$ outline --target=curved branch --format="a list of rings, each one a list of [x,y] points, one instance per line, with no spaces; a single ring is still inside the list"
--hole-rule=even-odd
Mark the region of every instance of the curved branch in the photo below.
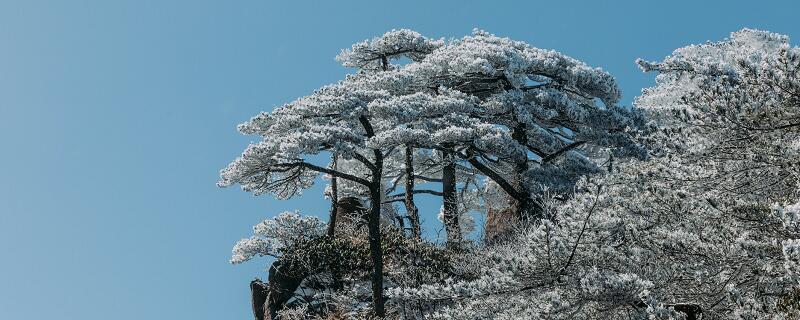
[[[279,164],[273,165],[276,167],[282,167],[286,168],[295,167],[299,167],[315,171],[322,173],[328,174],[335,177],[351,181],[367,186],[371,183],[367,179],[362,178],[335,170],[315,165],[303,161],[301,162]]]
[[[366,166],[371,170],[373,170],[375,169],[375,165],[368,159],[364,156],[356,152],[353,153],[353,158],[357,160]]]
[[[474,157],[470,157],[460,154],[458,155],[468,161],[471,165],[477,169],[482,173],[490,178],[501,187],[504,191],[517,200],[521,201],[528,196],[524,195],[518,190],[510,183],[498,173],[482,163]]]

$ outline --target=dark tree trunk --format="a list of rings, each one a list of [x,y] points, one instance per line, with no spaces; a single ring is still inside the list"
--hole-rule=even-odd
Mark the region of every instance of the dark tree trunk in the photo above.
[[[525,173],[529,170],[527,155],[523,160],[514,164],[513,181],[514,186],[518,190],[521,197],[517,199],[516,212],[515,214],[517,219],[524,221],[540,218],[542,213],[539,206],[535,205],[531,199],[531,195],[524,178]],[[512,130],[512,138],[520,144],[524,146],[528,146],[528,138],[526,130],[523,125],[518,123]]]
[[[338,179],[335,177],[331,177],[331,207],[328,227],[327,234],[329,237],[333,238],[335,234],[335,228],[337,220],[338,204]],[[333,170],[337,170],[337,156],[333,154],[332,159],[333,165],[332,163]]]
[[[405,174],[406,178],[405,191],[405,200],[404,202],[411,226],[412,236],[416,239],[421,239],[421,231],[419,213],[414,201],[414,193],[413,193],[415,186],[413,160],[413,149],[410,145],[406,145],[405,154]]]
[[[338,178],[331,176],[331,207],[327,235],[332,241],[335,237],[335,233],[337,221],[339,203],[338,194]],[[341,278],[337,261],[330,261],[330,269],[333,288],[337,290],[342,288]],[[337,171],[337,163],[338,157],[334,154],[332,157],[332,169]]]
[[[260,279],[256,279],[250,282],[251,296],[251,300],[253,313],[256,320],[264,320],[265,314],[265,303],[267,300],[269,294],[268,285],[263,283]]]
[[[442,169],[442,182],[443,204],[443,217],[447,238],[447,245],[450,246],[458,245],[462,241],[457,204],[456,173],[456,168],[454,156],[450,150],[443,153],[444,165]]]
[[[382,150],[373,149],[374,162],[371,166],[371,178],[369,187],[370,199],[370,211],[367,218],[369,242],[373,271],[371,276],[374,310],[376,317],[385,317],[385,310],[383,294],[383,266],[380,225],[381,209],[383,198],[382,182],[383,158]],[[373,137],[375,134],[371,124],[366,116],[361,116],[359,120],[368,138]],[[383,61],[385,70],[387,66],[387,60],[384,56]]]
[[[382,251],[380,229],[380,223],[382,196],[383,191],[381,187],[382,171],[383,162],[382,155],[379,151],[375,151],[375,167],[372,173],[372,183],[369,189],[370,195],[370,212],[368,216],[368,229],[371,258],[373,266],[372,283],[374,310],[375,315],[379,317],[385,317],[383,293],[383,270]]]

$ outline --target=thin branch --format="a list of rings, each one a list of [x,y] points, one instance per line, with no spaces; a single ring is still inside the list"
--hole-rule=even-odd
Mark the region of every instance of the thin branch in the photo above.
[[[575,253],[583,235],[584,235],[587,226],[590,218],[594,212],[598,201],[601,189],[601,185],[598,184],[595,198],[591,208],[590,209],[584,222],[580,232],[574,244],[569,257],[566,263],[561,269],[558,274],[559,276],[563,274],[571,263],[574,257]]]
[[[358,183],[367,186],[371,183],[368,180],[355,176],[335,170],[330,169],[311,164],[303,161],[304,162],[287,163],[283,164],[279,164],[273,165],[279,167],[299,167],[308,169],[323,173],[328,174],[335,177],[340,178]]]
[[[541,162],[542,164],[546,164],[561,155],[586,143],[586,141],[576,141],[551,154],[547,155],[548,156],[543,157]]]
[[[439,191],[424,189],[420,190],[413,190],[412,194],[430,194],[436,196],[443,196],[443,193]],[[404,194],[395,194],[390,196],[388,197],[390,198],[404,197]]]
[[[418,175],[414,175],[414,178],[417,179],[423,180],[429,182],[440,182],[443,180],[439,178],[434,178]]]

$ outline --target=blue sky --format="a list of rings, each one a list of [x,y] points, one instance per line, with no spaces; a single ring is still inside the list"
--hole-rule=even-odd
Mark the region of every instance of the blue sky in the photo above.
[[[250,319],[248,283],[254,276],[264,276],[265,260],[237,266],[227,264],[233,243],[250,234],[252,225],[281,211],[299,209],[308,214],[323,214],[328,210],[319,187],[309,190],[304,198],[280,202],[268,196],[254,197],[236,188],[217,189],[217,173],[255,138],[238,135],[234,126],[259,112],[309,93],[322,85],[341,79],[347,71],[333,59],[341,49],[394,28],[410,28],[432,37],[462,37],[476,27],[540,47],[555,49],[608,71],[618,78],[627,104],[652,81],[652,75],[642,74],[632,62],[638,57],[655,61],[683,45],[721,39],[743,27],[761,28],[800,39],[800,25],[795,18],[800,6],[789,0],[783,5],[766,1],[711,1],[591,2],[544,1],[512,2],[433,1],[380,3],[372,1],[286,2],[250,1],[0,1],[0,319],[35,319],[55,316],[61,319]],[[428,208],[428,221],[439,208]]]

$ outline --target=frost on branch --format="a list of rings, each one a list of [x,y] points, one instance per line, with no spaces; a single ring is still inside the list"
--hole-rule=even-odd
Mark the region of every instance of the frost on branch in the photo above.
[[[686,154],[678,160],[719,169],[713,183],[726,185],[726,191],[746,196],[754,195],[761,196],[771,195],[776,199],[797,194],[799,154],[793,146],[800,137],[800,105],[797,100],[800,84],[800,49],[790,46],[788,37],[764,31],[744,29],[733,33],[728,40],[680,48],[662,62],[639,62],[644,70],[657,72],[656,86],[644,90],[643,95],[635,100],[638,107],[651,111],[665,135],[681,135],[683,139],[663,140],[667,149],[679,149]]]
[[[383,59],[390,60],[402,57],[406,57],[413,61],[419,61],[436,49],[442,46],[443,40],[431,40],[414,31],[406,29],[388,31],[383,36],[361,42],[353,45],[351,49],[345,50],[335,59],[342,62],[343,66],[375,71],[382,69]]]
[[[230,262],[234,264],[243,263],[257,256],[271,256],[276,257],[280,255],[285,248],[293,247],[319,237],[325,234],[326,224],[317,217],[302,217],[296,212],[283,212],[274,218],[265,220],[253,227],[254,234],[252,237],[241,240],[234,246]]]

